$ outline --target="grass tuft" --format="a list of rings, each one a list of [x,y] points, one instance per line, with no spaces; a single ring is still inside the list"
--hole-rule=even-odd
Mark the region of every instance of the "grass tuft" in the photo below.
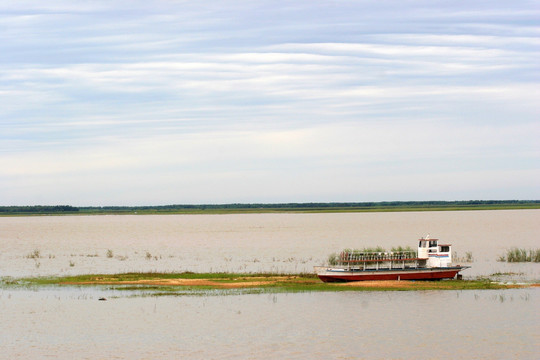
[[[41,258],[41,255],[40,250],[36,249],[34,251],[26,256],[26,258],[31,259],[37,259]]]
[[[521,248],[514,247],[507,250],[506,254],[498,257],[497,261],[504,262],[540,262],[540,249],[532,249],[528,250]]]

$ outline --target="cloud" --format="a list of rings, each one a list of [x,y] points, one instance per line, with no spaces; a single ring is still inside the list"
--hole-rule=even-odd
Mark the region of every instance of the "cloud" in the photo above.
[[[423,185],[432,187],[431,196],[441,193],[429,182],[444,179],[470,179],[463,187],[472,194],[490,176],[515,171],[530,177],[538,168],[538,58],[540,54],[539,27],[530,24],[537,11],[524,11],[520,6],[506,2],[470,5],[424,2],[387,4],[367,2],[338,3],[314,2],[277,3],[273,2],[237,3],[208,2],[203,6],[189,2],[128,2],[94,2],[74,7],[71,2],[43,2],[2,3],[0,22],[7,30],[0,35],[0,181],[10,194],[4,201],[30,201],[46,185],[52,204],[59,198],[91,200],[109,196],[109,203],[201,201],[258,201],[257,194],[266,199],[331,200],[364,197],[384,199],[415,197]],[[523,182],[533,198],[537,194],[526,178],[508,184],[507,197],[514,198]],[[505,186],[498,182],[492,196],[503,196]],[[457,199],[461,194],[458,188],[446,196]],[[81,195],[94,184],[93,196]],[[354,183],[361,184],[364,192],[355,189]]]

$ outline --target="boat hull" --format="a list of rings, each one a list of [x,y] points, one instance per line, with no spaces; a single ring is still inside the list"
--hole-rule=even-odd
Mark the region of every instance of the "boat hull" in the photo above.
[[[316,268],[317,276],[324,282],[339,282],[362,281],[385,280],[432,280],[451,279],[455,277],[459,272],[468,267],[456,266],[457,267],[434,268],[395,269],[365,270],[346,270],[326,268],[324,267]]]

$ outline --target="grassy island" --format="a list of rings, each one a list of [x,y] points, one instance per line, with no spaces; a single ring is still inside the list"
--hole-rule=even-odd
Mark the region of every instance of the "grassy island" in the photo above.
[[[472,280],[414,281],[366,281],[342,283],[323,283],[313,274],[282,274],[198,273],[185,272],[187,273],[135,273],[113,274],[95,274],[59,277],[45,277],[14,279],[6,279],[2,280],[2,286],[56,286],[60,287],[71,286],[85,287],[90,286],[113,290],[138,291],[143,292],[147,295],[178,295],[203,293],[210,290],[225,294],[232,289],[242,289],[244,293],[284,293],[322,291],[326,292],[349,291],[404,291],[437,290],[467,290],[506,289],[519,287],[540,286],[540,284],[532,284],[522,285],[497,283],[488,279]]]

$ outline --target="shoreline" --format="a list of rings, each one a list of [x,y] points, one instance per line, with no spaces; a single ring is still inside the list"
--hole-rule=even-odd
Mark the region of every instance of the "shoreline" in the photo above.
[[[521,284],[496,282],[490,279],[464,280],[416,281],[363,281],[336,283],[324,283],[314,274],[278,274],[224,273],[135,273],[113,274],[90,274],[74,276],[23,278],[1,278],[0,283],[0,288],[19,287],[31,287],[35,288],[46,287],[103,287],[109,290],[128,290],[149,292],[158,295],[182,295],[186,290],[194,292],[200,291],[237,289],[254,290],[261,292],[284,292],[288,293],[301,292],[375,291],[416,291],[439,290],[497,290],[540,287],[540,283],[531,283]]]
[[[225,214],[247,214],[298,213],[302,214],[319,213],[347,213],[370,212],[413,212],[436,211],[474,211],[497,210],[535,210],[540,209],[540,202],[536,200],[528,201],[502,201],[498,203],[475,203],[465,201],[445,202],[400,202],[386,203],[382,202],[374,203],[320,203],[262,204],[244,204],[222,205],[184,205],[136,207],[127,206],[95,207],[69,207],[65,210],[55,210],[48,207],[33,206],[19,207],[0,206],[0,217],[21,216],[74,216],[97,215],[188,215],[214,214],[218,215]]]

